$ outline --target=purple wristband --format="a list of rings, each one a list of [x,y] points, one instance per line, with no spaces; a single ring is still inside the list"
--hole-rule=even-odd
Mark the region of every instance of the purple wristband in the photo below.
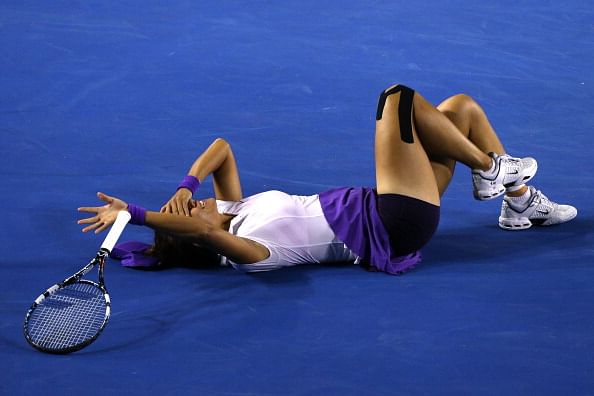
[[[145,225],[146,211],[146,209],[142,207],[134,205],[135,204],[128,204],[128,206],[127,210],[130,214],[131,216],[130,223],[136,225],[141,225],[139,226]]]
[[[187,175],[184,178],[180,184],[177,189],[179,190],[181,188],[186,188],[192,192],[193,195],[200,185],[200,182],[196,177]]]

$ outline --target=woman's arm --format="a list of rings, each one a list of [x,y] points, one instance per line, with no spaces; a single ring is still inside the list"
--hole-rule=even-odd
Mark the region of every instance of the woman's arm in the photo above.
[[[196,159],[187,174],[196,178],[201,182],[212,174],[214,183],[215,195],[216,199],[228,201],[238,201],[242,199],[242,192],[238,169],[235,158],[230,145],[223,138],[218,138]],[[192,197],[192,192],[186,188],[180,188],[166,204],[161,208],[161,212],[165,213],[182,214],[189,216],[189,204]]]
[[[144,220],[144,224],[152,229],[171,234],[197,242],[217,253],[222,255],[239,264],[254,263],[268,258],[270,253],[266,247],[256,242],[233,235],[228,232],[209,223],[198,217],[191,217],[181,216],[164,213],[147,211]],[[93,230],[98,233],[104,230],[114,222],[119,211],[128,209],[128,204],[120,199],[98,192],[98,197],[107,204],[99,207],[82,207],[77,210],[82,212],[94,214],[94,216],[79,220],[77,224],[87,224],[82,231],[87,232]]]
[[[187,175],[192,175],[202,181],[209,175],[213,175],[215,194],[215,198],[219,200],[230,201],[238,201],[242,199],[242,192],[239,174],[235,158],[233,152],[229,143],[221,138],[217,138],[201,156],[199,156],[190,169]]]
[[[173,215],[165,213],[154,212],[146,211],[145,225],[155,230],[175,235],[179,237],[194,241],[216,253],[224,256],[238,264],[247,264],[259,262],[269,257],[270,253],[268,249],[263,245],[251,240],[233,235],[223,229],[215,227],[199,218]]]

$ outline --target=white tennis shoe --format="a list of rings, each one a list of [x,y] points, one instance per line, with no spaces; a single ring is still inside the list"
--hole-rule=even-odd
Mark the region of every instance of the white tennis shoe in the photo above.
[[[537,163],[535,159],[530,157],[522,158],[515,158],[508,155],[498,155],[494,153],[489,153],[494,162],[494,169],[486,171],[475,169],[472,172],[473,188],[473,194],[476,200],[489,200],[497,197],[503,194],[507,187],[523,184],[529,180],[536,174],[537,168]]]
[[[571,220],[577,216],[577,209],[569,205],[561,205],[551,201],[540,191],[530,185],[530,197],[525,205],[519,206],[509,197],[505,196],[502,203],[501,212],[499,219],[499,226],[504,229],[509,230],[523,230],[529,228],[533,225],[542,226],[546,226],[563,223]]]

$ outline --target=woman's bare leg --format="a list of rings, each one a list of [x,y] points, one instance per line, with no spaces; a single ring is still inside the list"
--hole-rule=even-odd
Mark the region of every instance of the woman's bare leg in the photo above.
[[[536,161],[530,158],[518,159],[500,157],[494,162],[486,153],[504,154],[505,150],[481,107],[468,95],[457,95],[447,99],[436,108],[431,105],[417,93],[412,96],[403,94],[389,89],[384,92],[385,106],[378,107],[378,120],[376,124],[376,167],[377,187],[380,194],[392,193],[410,196],[437,205],[451,179],[457,160],[474,169],[488,170],[493,163],[497,179],[483,178],[481,172],[473,172],[473,185],[479,199],[489,199],[496,196],[491,192],[500,190],[489,190],[495,180],[506,189],[507,195],[525,195],[528,189],[522,182],[532,177],[536,171]],[[522,202],[523,197],[509,199],[505,198],[499,220],[500,227],[507,229],[524,229],[535,223],[545,225],[562,223],[573,219],[578,212],[573,206],[552,203],[538,191],[531,188],[528,204]],[[531,216],[538,208],[543,208],[549,212],[549,217]],[[408,115],[400,110],[400,104],[408,101]],[[519,173],[513,168],[521,162]],[[525,208],[519,213],[513,206]],[[507,168],[501,168],[503,161],[507,161]],[[483,190],[483,181],[487,181],[487,189]],[[406,133],[401,130],[401,124],[405,126]],[[519,187],[515,193],[509,191]],[[529,204],[530,211],[524,205]]]
[[[376,186],[379,194],[399,194],[419,199],[438,206],[440,202],[438,189],[429,159],[417,135],[416,129],[413,122],[412,131],[413,143],[406,143],[401,138],[400,123],[398,111],[401,93],[397,93],[387,96],[381,119],[376,122],[375,146],[376,176]]]
[[[376,124],[376,181],[379,194],[391,193],[405,195],[438,205],[440,201],[440,191],[438,186],[444,181],[437,181],[438,174],[434,173],[429,157],[448,158],[461,162],[474,169],[488,170],[492,163],[491,158],[465,137],[447,117],[424,99],[420,94],[415,93],[412,100],[413,108],[411,119],[412,131],[411,142],[404,141],[400,129],[399,109],[401,98],[401,91],[387,96],[381,115]]]
[[[502,144],[481,106],[469,95],[459,94],[448,98],[438,105],[437,109],[441,112],[455,125],[462,135],[468,139],[484,153],[493,152],[500,155],[506,153]],[[450,182],[454,172],[456,161],[451,159],[437,156],[430,154],[430,158],[436,177],[441,197],[442,196]],[[520,195],[526,190],[523,188],[514,193],[507,193],[511,195]]]
[[[460,132],[478,147],[482,152],[493,152],[497,154],[505,154],[505,150],[495,131],[489,121],[484,111],[478,103],[470,96],[463,94],[459,94],[448,98],[438,105],[437,109],[445,115],[456,125]]]

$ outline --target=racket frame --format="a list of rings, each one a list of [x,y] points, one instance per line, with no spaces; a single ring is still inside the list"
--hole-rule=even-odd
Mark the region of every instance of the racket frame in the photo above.
[[[55,354],[64,354],[73,352],[81,349],[87,346],[95,340],[102,332],[109,320],[111,311],[111,303],[109,295],[104,283],[104,267],[108,257],[128,222],[132,219],[128,211],[122,210],[118,214],[116,219],[95,257],[83,268],[71,276],[56,284],[49,288],[36,299],[27,311],[23,327],[24,334],[25,338],[29,344],[40,351]],[[84,284],[92,285],[98,288],[102,291],[106,302],[105,317],[100,327],[94,336],[80,343],[70,347],[58,349],[52,348],[47,348],[35,343],[29,334],[28,327],[29,321],[35,309],[46,299],[61,289],[78,282]],[[93,269],[98,264],[98,283],[81,278],[86,274]]]
[[[90,261],[87,265],[73,275],[54,285],[41,294],[33,303],[27,312],[23,326],[24,336],[28,343],[39,351],[55,354],[67,354],[81,349],[92,343],[102,332],[109,320],[111,311],[111,303],[109,295],[104,283],[104,268],[106,260],[109,255],[109,251],[102,247],[97,253],[96,257]],[[57,292],[57,291],[75,283],[79,283],[91,285],[96,287],[102,291],[106,305],[104,319],[99,329],[94,336],[82,342],[71,347],[58,349],[45,347],[36,343],[31,337],[28,330],[29,320],[35,309],[45,300]],[[98,283],[81,278],[86,274],[92,270],[98,264]]]

